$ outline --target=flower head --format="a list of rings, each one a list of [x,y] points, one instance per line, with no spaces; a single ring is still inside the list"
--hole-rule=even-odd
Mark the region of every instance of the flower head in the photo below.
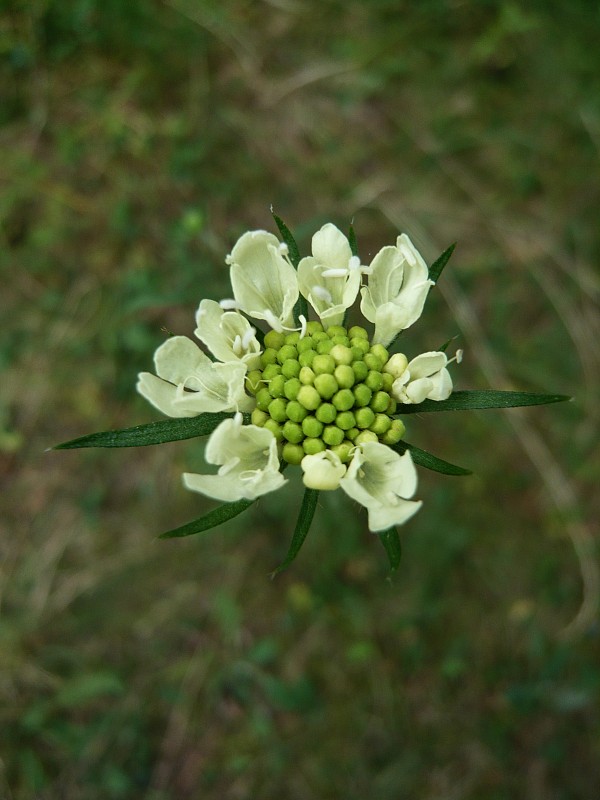
[[[396,354],[384,368],[395,378],[391,392],[393,397],[399,402],[405,404],[413,404],[420,403],[427,399],[438,401],[447,399],[452,392],[453,385],[451,377],[446,367],[450,362],[445,353],[437,351],[424,353],[408,362],[403,354]],[[460,360],[461,350],[457,352],[457,360]],[[398,355],[402,357],[394,362]]]

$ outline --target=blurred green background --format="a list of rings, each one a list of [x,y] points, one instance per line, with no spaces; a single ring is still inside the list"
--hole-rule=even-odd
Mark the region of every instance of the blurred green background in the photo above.
[[[164,0],[8,0],[0,11],[0,257],[2,284],[0,434],[2,579],[0,629],[0,797],[7,800],[359,798],[449,800],[596,800],[600,783],[598,575],[594,524],[598,517],[599,317],[600,6],[589,0],[421,0]],[[513,388],[574,394],[577,402],[527,411],[451,413],[410,418],[408,440],[476,472],[458,480],[420,471],[421,512],[402,530],[404,563],[389,581],[384,551],[345,496],[323,494],[311,534],[293,567],[272,582],[267,576],[287,550],[301,493],[297,480],[221,529],[188,540],[157,541],[156,534],[206,513],[212,502],[182,489],[180,473],[202,468],[202,445],[194,441],[136,450],[44,452],[51,445],[89,432],[138,424],[160,418],[134,391],[137,371],[149,369],[164,329],[191,336],[199,299],[231,296],[224,257],[243,230],[272,227],[270,204],[295,232],[306,254],[312,232],[329,219],[345,229],[353,217],[363,260],[406,230],[429,261],[455,239],[459,245],[419,324],[405,336],[409,357],[458,335],[466,360],[453,370],[457,388]]]

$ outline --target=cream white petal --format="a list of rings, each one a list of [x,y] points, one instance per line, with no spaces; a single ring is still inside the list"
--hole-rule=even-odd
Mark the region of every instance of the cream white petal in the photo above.
[[[360,285],[360,271],[346,269],[343,276],[323,276],[328,270],[328,265],[321,263],[313,256],[309,256],[302,259],[298,266],[298,282],[301,293],[309,302],[326,328],[332,325],[342,325],[346,310],[355,302]]]
[[[332,223],[327,223],[317,232],[312,236],[311,250],[313,255],[318,262],[324,265],[328,268],[334,268],[347,269],[353,254],[347,237]]]
[[[422,506],[422,501],[401,500],[394,506],[373,506],[368,509],[368,524],[369,530],[375,533],[384,531],[396,525],[401,525],[408,521]]]
[[[194,334],[208,347],[215,357],[224,362],[239,360],[246,364],[248,371],[259,367],[260,361],[260,345],[255,335],[255,330],[246,318],[235,311],[225,311],[218,302],[210,300],[202,300],[196,315],[197,327]]]
[[[150,373],[143,372],[138,375],[137,391],[149,402],[162,413],[171,417],[187,417],[196,415],[181,405],[175,405],[176,393],[176,387],[173,385]]]
[[[206,459],[209,463],[221,465],[217,475],[206,475],[186,472],[183,477],[185,486],[194,491],[198,491],[214,498],[229,502],[242,499],[251,500],[279,488],[287,481],[279,471],[276,440],[272,433],[266,429],[251,425],[243,425],[241,414],[236,414],[233,418],[223,421],[211,435],[206,450]]]
[[[313,455],[307,455],[302,459],[301,464],[303,472],[303,482],[309,488],[327,491],[337,489],[340,484],[340,480],[346,471],[346,467],[342,463],[337,454],[330,450],[326,450]]]
[[[425,377],[429,377],[440,370],[445,367],[448,361],[446,354],[440,351],[431,351],[419,355],[410,361],[408,365],[408,369],[411,375],[411,379],[415,379]]]
[[[190,338],[183,336],[171,336],[155,351],[154,360],[156,372],[159,377],[174,384],[183,383],[189,375],[193,374],[212,362],[209,358]]]
[[[295,269],[282,253],[279,241],[275,236],[265,231],[252,231],[244,234],[235,245],[227,261],[231,264],[230,274],[234,297],[240,308],[249,315],[258,319],[263,319],[280,329],[293,326],[293,308],[298,296],[298,283]]]
[[[409,451],[401,456],[389,447],[378,442],[368,442],[357,448],[345,474],[340,481],[340,486],[347,495],[369,509],[391,508],[396,509],[413,496],[417,487],[417,474]]]
[[[418,378],[409,382],[405,389],[406,395],[410,403],[417,404],[422,402],[429,397],[429,393],[434,389],[434,382],[429,378]]]

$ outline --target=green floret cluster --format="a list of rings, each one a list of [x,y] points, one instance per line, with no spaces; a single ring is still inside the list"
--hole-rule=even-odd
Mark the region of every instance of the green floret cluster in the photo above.
[[[303,337],[297,332],[287,334],[271,331],[265,335],[264,350],[261,356],[261,368],[248,372],[245,388],[256,398],[256,407],[252,413],[252,424],[270,429],[280,444],[282,458],[290,464],[299,464],[304,456],[329,449],[335,452],[343,463],[349,461],[354,446],[371,441],[390,445],[398,443],[406,429],[400,419],[391,419],[396,410],[396,402],[390,395],[393,376],[382,371],[389,358],[387,349],[379,344],[371,345],[365,328],[357,327],[330,326],[325,332],[320,322],[310,321]]]

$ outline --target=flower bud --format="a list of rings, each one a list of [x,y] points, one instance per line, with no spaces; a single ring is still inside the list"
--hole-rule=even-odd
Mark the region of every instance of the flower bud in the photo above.
[[[286,359],[282,365],[282,375],[286,378],[293,378],[298,377],[301,368],[298,360],[292,359]]]
[[[282,332],[278,332],[274,330],[270,330],[265,334],[264,341],[265,348],[269,349],[273,349],[277,351],[285,344],[285,336]]]
[[[405,371],[408,365],[408,361],[406,357],[403,353],[397,353],[392,355],[383,368],[383,371],[392,375],[394,379],[399,378]]]
[[[324,428],[322,435],[322,439],[327,445],[334,446],[341,444],[344,439],[344,432],[338,427],[334,425],[329,425]]]
[[[318,438],[321,434],[323,430],[323,423],[318,420],[315,416],[310,415],[305,418],[302,423],[302,430],[307,437],[314,438]]]
[[[329,403],[322,403],[316,410],[315,415],[317,419],[324,424],[328,424],[333,423],[337,415],[337,410],[333,404]]]
[[[286,412],[287,418],[294,422],[298,423],[302,422],[304,418],[308,415],[307,409],[303,406],[296,400],[292,400],[287,403]]]
[[[321,403],[321,398],[318,392],[313,386],[307,385],[303,385],[299,391],[297,396],[297,400],[302,406],[308,410],[316,410]],[[326,356],[322,356],[322,358],[326,358]]]
[[[300,425],[295,422],[288,420],[283,426],[282,433],[284,438],[289,442],[296,444],[300,443],[305,438]]]
[[[268,412],[271,418],[277,422],[285,422],[288,418],[286,411],[287,401],[280,397],[272,400],[268,407]]]
[[[326,373],[333,374],[336,365],[334,360],[329,354],[319,354],[314,357],[311,366],[313,370],[316,374],[324,374]]]
[[[304,457],[305,453],[303,447],[297,444],[287,442],[282,449],[282,458],[291,465],[299,465]]]
[[[356,425],[358,428],[365,429],[370,428],[375,420],[375,412],[371,408],[367,407],[356,409],[355,413]]]
[[[334,396],[338,390],[338,384],[333,375],[327,373],[323,374],[320,374],[315,377],[314,384],[315,389],[317,390],[321,398],[328,400]]]
[[[376,434],[369,430],[362,430],[354,440],[355,447],[368,442],[378,442],[378,438]]]
[[[306,454],[313,455],[317,453],[322,452],[326,450],[326,446],[322,439],[318,438],[309,438],[305,438],[302,444],[303,449]]]

